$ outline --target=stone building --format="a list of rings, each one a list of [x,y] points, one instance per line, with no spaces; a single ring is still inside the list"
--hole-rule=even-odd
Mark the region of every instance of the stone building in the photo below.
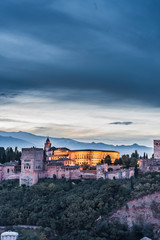
[[[17,164],[19,163],[13,162],[7,162],[3,164],[0,164],[0,182],[4,181],[5,180],[19,179],[20,175],[20,171],[21,169],[19,165]]]
[[[0,165],[0,182],[5,180],[12,179],[19,179],[20,185],[24,184],[30,186],[37,183],[39,179],[44,178],[51,178],[55,177],[59,179],[63,178],[70,179],[100,179],[98,178],[111,179],[115,178],[118,179],[127,178],[132,177],[134,173],[133,169],[125,170],[121,170],[116,168],[115,170],[108,172],[108,164],[99,164],[104,157],[110,154],[112,161],[117,158],[119,158],[119,153],[110,151],[86,150],[82,150],[72,151],[66,148],[59,148],[51,147],[51,144],[49,138],[47,138],[44,148],[45,149],[32,147],[33,148],[23,148],[21,158],[21,166],[14,162],[6,163]],[[96,165],[96,170],[81,170],[80,165],[86,163],[92,166]]]
[[[113,164],[116,159],[119,159],[120,154],[119,153],[119,152],[114,151],[96,150],[92,149],[76,150],[71,150],[67,148],[63,147],[64,148],[59,148],[51,147],[51,144],[49,138],[47,138],[45,145],[46,160],[50,161],[51,160],[57,160],[61,158],[69,158],[73,160],[74,160],[75,164],[80,165],[87,164],[91,166],[96,166],[99,162],[100,164],[102,159],[103,161],[107,155],[109,155]]]
[[[34,147],[32,148],[24,148],[22,149],[21,162],[21,168],[20,181],[20,185],[24,184],[30,186],[37,183],[39,178],[43,177],[44,175],[44,154],[43,149],[39,148],[34,148]]]
[[[20,185],[24,184],[30,186],[37,183],[39,179],[44,178],[53,178],[54,176],[59,179],[65,177],[63,178],[70,179],[68,178],[75,179],[80,178],[80,167],[77,165],[75,163],[72,159],[66,158],[57,158],[57,160],[49,160],[45,159],[44,154],[44,150],[40,148],[36,148],[32,147],[34,148],[23,148],[22,150],[21,163],[20,184]],[[46,147],[47,146],[49,152],[50,150],[50,145],[48,139],[47,140],[45,144],[45,151],[47,150]]]
[[[134,177],[134,168],[124,169],[120,169],[113,171],[108,171],[108,165],[106,164],[97,164],[96,169],[97,177],[96,177],[97,179],[101,178],[106,179],[123,179],[127,178],[128,179],[132,177],[133,175]]]
[[[76,163],[80,165],[87,164],[91,166],[96,166],[99,162],[100,164],[102,159],[103,161],[107,155],[109,155],[111,159],[112,164],[117,159],[119,159],[119,152],[113,151],[98,150],[90,149],[85,149],[83,150],[70,150],[69,157],[75,161]]]
[[[64,165],[64,162],[51,162],[46,165],[47,169],[46,170],[46,175],[44,175],[48,178],[53,178],[54,176],[58,179],[64,178],[69,179],[79,179],[81,175],[80,168],[78,165],[71,166],[67,165]]]

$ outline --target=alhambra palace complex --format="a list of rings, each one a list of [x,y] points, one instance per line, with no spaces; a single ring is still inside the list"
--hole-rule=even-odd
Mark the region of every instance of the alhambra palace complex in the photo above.
[[[72,179],[87,179],[91,178],[96,179],[102,178],[107,179],[115,179],[129,178],[134,175],[134,168],[124,169],[120,169],[120,166],[112,166],[113,171],[108,171],[108,164],[101,164],[101,160],[103,160],[108,154],[111,158],[112,163],[114,163],[115,159],[119,159],[119,152],[113,151],[93,150],[89,149],[81,150],[70,150],[67,148],[59,148],[51,147],[51,143],[48,137],[43,149],[41,148],[23,148],[22,151],[21,162],[21,166],[14,162],[9,162],[0,165],[0,182],[11,179],[19,179],[20,185],[24,184],[30,186],[37,183],[39,179],[44,178],[51,178],[55,177],[59,179],[61,178]],[[142,172],[153,171],[160,171],[160,140],[154,140],[154,159],[140,159],[140,164],[139,168]],[[96,170],[82,170],[80,165],[87,164],[90,166],[96,166]]]

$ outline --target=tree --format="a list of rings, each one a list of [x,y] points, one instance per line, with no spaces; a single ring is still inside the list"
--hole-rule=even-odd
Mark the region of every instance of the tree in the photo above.
[[[121,159],[117,159],[114,161],[114,165],[121,165],[122,163],[122,159],[120,158]]]
[[[132,157],[130,162],[130,166],[133,167],[135,167],[137,163],[137,158],[133,157]]]
[[[82,164],[83,170],[88,170],[89,169],[89,165],[86,163],[84,163]]]
[[[131,189],[134,190],[134,184],[133,177],[130,178],[131,184]]]
[[[138,168],[137,164],[135,165],[134,174],[135,178],[139,177],[138,176]]]
[[[104,160],[104,162],[108,164],[109,165],[111,165],[112,164],[111,159],[112,158],[108,155],[107,155]]]
[[[123,155],[122,158],[122,162],[124,166],[126,166],[127,169],[128,167],[129,169],[130,163],[129,155]]]
[[[45,234],[42,232],[40,236],[40,240],[48,240]]]
[[[134,158],[139,159],[139,155],[136,149],[135,152],[131,154],[131,158]]]
[[[5,163],[6,158],[5,151],[4,147],[0,147],[0,163],[3,163],[1,164]]]

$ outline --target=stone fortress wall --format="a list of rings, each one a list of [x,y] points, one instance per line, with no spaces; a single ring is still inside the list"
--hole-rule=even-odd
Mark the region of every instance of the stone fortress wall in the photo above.
[[[1,164],[0,167],[0,182],[7,180],[19,179],[20,177],[20,168],[16,163],[10,162],[12,163],[8,162],[4,164]]]
[[[79,154],[79,158],[77,157],[69,158],[73,152],[65,148],[51,148],[50,140],[48,139],[45,144],[45,148],[22,148],[21,164],[21,168],[17,164],[12,162],[3,164],[0,165],[0,182],[10,179],[19,179],[20,185],[24,184],[30,186],[37,183],[39,179],[44,178],[51,178],[55,177],[58,179],[64,178],[69,179],[97,179],[101,178],[106,179],[118,179],[129,178],[134,175],[134,168],[124,169],[116,169],[117,165],[113,171],[108,171],[108,165],[98,163],[96,166],[96,170],[88,170],[84,171],[77,163],[77,159],[84,159],[82,152],[85,154],[89,154],[91,155],[86,157],[89,159],[99,159],[103,156],[110,152],[102,151],[94,151],[94,153],[90,150],[79,150],[74,152],[75,157],[75,153]],[[154,140],[154,154],[157,158],[147,159],[140,159],[140,169],[142,172],[153,171],[160,171],[160,140]],[[116,159],[119,155],[115,155]],[[92,161],[91,165],[94,165]]]

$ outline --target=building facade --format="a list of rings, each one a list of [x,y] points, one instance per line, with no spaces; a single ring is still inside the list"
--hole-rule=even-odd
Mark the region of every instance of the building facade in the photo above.
[[[57,160],[61,158],[67,158],[71,159],[78,165],[82,165],[86,164],[90,166],[96,166],[99,162],[100,164],[102,159],[103,161],[107,155],[109,155],[113,164],[116,159],[119,159],[120,155],[119,152],[113,151],[88,149],[80,150],[71,150],[67,148],[59,148],[51,147],[51,144],[49,139],[48,137],[45,144],[46,160],[50,161],[53,160]]]
[[[12,179],[19,179],[20,185],[26,185],[30,186],[34,184],[38,183],[39,179],[46,178],[55,178],[59,179],[63,178],[70,179],[97,179],[101,178],[108,179],[115,179],[129,178],[135,174],[133,169],[126,170],[118,169],[113,169],[113,171],[108,171],[108,164],[100,164],[101,160],[102,160],[108,155],[110,155],[112,162],[119,157],[119,153],[112,151],[104,151],[85,149],[87,150],[76,150],[72,151],[67,148],[58,148],[52,147],[48,137],[43,148],[34,148],[36,147],[28,148],[23,148],[21,158],[21,167],[16,163],[11,163],[13,162],[2,164],[0,166],[0,182],[5,180]],[[80,166],[85,163],[91,166],[96,166],[96,170],[82,170]]]
[[[90,166],[95,166],[100,163],[101,163],[101,160],[104,160],[106,156],[110,155],[111,161],[113,164],[115,160],[118,159],[119,159],[119,152],[113,151],[96,150],[90,149],[85,149],[83,150],[74,150],[70,151],[69,156],[70,158],[74,160],[76,164],[80,165],[87,164]]]

